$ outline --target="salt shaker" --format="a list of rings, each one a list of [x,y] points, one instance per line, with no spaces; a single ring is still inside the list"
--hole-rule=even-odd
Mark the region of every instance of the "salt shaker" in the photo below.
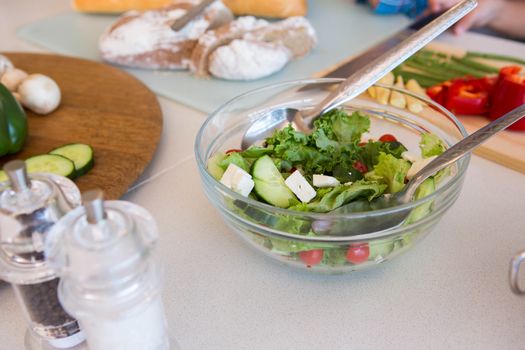
[[[84,341],[84,336],[80,329],[78,322],[63,309],[58,300],[58,288],[59,278],[47,262],[44,255],[44,243],[50,228],[65,214],[80,204],[80,193],[74,183],[66,178],[51,174],[33,174],[28,178],[24,161],[10,161],[3,167],[10,181],[0,184],[0,278],[10,283],[28,321],[30,331],[26,337],[26,348],[37,349],[72,348]]]
[[[48,259],[60,274],[59,297],[66,310],[78,319],[86,335],[88,349],[93,350],[170,350],[166,319],[161,298],[161,284],[158,266],[151,256],[158,234],[155,221],[147,211],[137,205],[123,201],[104,201],[102,191],[96,190],[82,194],[83,205],[68,214],[52,229],[45,249]]]

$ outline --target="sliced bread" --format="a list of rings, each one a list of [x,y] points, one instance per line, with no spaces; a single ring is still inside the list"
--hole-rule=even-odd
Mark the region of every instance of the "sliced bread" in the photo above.
[[[205,9],[202,14],[195,18],[179,31],[173,31],[170,26],[174,21],[182,16],[194,5],[195,1],[178,2],[163,9],[147,11],[142,13],[135,11],[128,12],[119,18],[117,22],[102,35],[99,42],[99,47],[102,58],[109,62],[126,66],[143,68],[164,69],[186,69],[198,39],[209,29],[221,26],[233,19],[233,15],[230,10],[223,5],[221,1],[217,0]]]
[[[211,53],[221,46],[226,45],[236,39],[240,39],[248,32],[268,25],[268,21],[249,16],[243,16],[245,17],[240,17],[214,30],[210,30],[200,37],[191,57],[190,69],[199,77],[205,77],[209,75],[208,68],[209,57]]]
[[[302,17],[294,17],[282,21],[269,24],[245,33],[242,38],[234,40],[217,48],[210,54],[208,62],[208,70],[213,76],[225,79],[236,80],[251,80],[261,78],[273,74],[280,70],[292,59],[306,55],[315,46],[317,41],[315,31],[308,21]]]
[[[281,70],[292,58],[290,50],[281,45],[266,42],[236,39],[227,45],[217,48],[211,55],[209,59],[209,72],[215,77],[230,80],[255,80],[272,74]]]
[[[293,58],[295,58],[303,56],[310,52],[312,48],[316,46],[317,40],[315,30],[307,19],[303,17],[292,17],[281,21],[272,23],[269,25],[249,32],[244,35],[243,39],[255,41],[259,41],[282,45],[290,50]]]

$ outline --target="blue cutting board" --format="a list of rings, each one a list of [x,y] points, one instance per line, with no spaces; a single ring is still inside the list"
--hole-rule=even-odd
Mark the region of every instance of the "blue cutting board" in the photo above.
[[[317,0],[309,2],[309,12],[308,17],[317,31],[319,43],[310,55],[292,62],[278,73],[266,78],[250,82],[228,81],[217,79],[200,79],[193,77],[188,71],[157,71],[133,69],[126,69],[157,93],[205,112],[211,112],[228,100],[244,92],[272,83],[309,77],[362,51],[406,26],[409,21],[403,16],[393,16],[385,17],[372,14],[368,7],[356,4],[349,0]],[[95,60],[99,60],[97,45],[98,39],[105,29],[115,21],[116,17],[107,15],[94,15],[82,14],[71,11],[29,24],[19,29],[18,34],[21,38],[58,53]]]

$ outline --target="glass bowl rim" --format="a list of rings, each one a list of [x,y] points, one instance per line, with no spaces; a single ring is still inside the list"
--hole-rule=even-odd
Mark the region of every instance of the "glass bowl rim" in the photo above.
[[[220,189],[235,200],[239,200],[257,208],[263,210],[270,211],[274,214],[308,217],[314,219],[346,219],[381,216],[390,214],[416,207],[428,201],[432,200],[453,186],[462,179],[465,172],[468,166],[470,154],[465,155],[455,163],[459,163],[457,174],[449,181],[431,194],[415,201],[387,208],[364,212],[358,212],[346,214],[321,213],[297,211],[283,208],[279,208],[241,195],[230,189],[215,179],[207,170],[206,164],[207,160],[202,159],[199,149],[205,129],[219,113],[230,105],[234,105],[237,101],[258,93],[287,86],[302,85],[321,83],[342,83],[345,79],[339,78],[308,78],[304,79],[289,80],[271,84],[250,90],[231,99],[221,105],[209,115],[199,129],[194,144],[194,151],[199,171],[205,180],[214,182],[218,185]],[[454,125],[458,130],[464,139],[468,134],[464,126],[449,110],[426,97],[408,90],[391,85],[376,83],[372,86],[384,87],[416,98],[426,103],[445,115]],[[327,238],[332,237],[346,237],[344,236],[323,236]],[[351,237],[363,236],[368,234],[362,235],[355,235]],[[300,235],[293,235],[299,237],[304,237]]]

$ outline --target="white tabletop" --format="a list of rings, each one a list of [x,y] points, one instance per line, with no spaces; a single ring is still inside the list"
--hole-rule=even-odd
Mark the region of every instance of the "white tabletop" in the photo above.
[[[182,349],[382,349],[525,349],[525,301],[511,294],[507,281],[508,263],[513,254],[525,247],[525,175],[473,156],[461,196],[430,235],[411,252],[372,271],[335,276],[312,275],[281,266],[253,253],[228,229],[202,192],[193,154],[193,140],[206,115],[160,97],[165,120],[165,128],[157,154],[141,180],[152,180],[126,195],[126,199],[147,207],[158,221],[161,232],[159,252],[165,266],[165,284],[164,297],[171,331]],[[16,38],[15,29],[20,25],[68,9],[67,0],[0,0],[0,51],[40,51]],[[0,287],[0,349],[13,350],[23,349],[24,319],[11,290],[4,285]],[[457,38],[445,36],[442,40],[467,48],[507,52],[525,58],[525,45],[518,44],[473,34]]]

